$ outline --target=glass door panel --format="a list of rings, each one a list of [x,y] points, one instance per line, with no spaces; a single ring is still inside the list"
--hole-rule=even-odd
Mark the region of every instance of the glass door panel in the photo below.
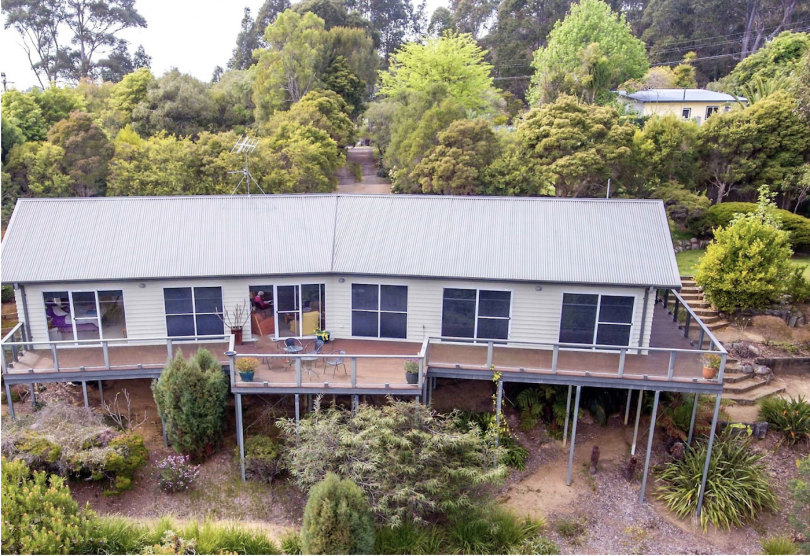
[[[73,318],[73,326],[76,340],[95,339],[100,339],[100,324],[96,296],[96,292],[70,292]]]
[[[126,326],[123,294],[121,290],[114,290],[110,291],[99,291],[98,296],[99,306],[101,314],[101,330],[103,339],[107,339],[126,338]]]
[[[302,314],[301,318],[302,326],[302,335],[314,335],[317,328],[322,330],[325,326],[324,319],[324,284],[305,284],[301,286],[302,308]]]
[[[300,288],[297,284],[293,286],[277,286],[276,303],[277,307],[278,323],[277,328],[279,337],[301,336],[300,315]]]

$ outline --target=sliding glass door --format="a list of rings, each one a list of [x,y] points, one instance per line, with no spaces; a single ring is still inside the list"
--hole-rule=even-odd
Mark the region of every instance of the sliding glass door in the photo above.
[[[105,291],[61,291],[43,292],[45,310],[49,339],[54,340],[86,340],[126,338],[126,326],[122,290],[107,290]]]
[[[302,284],[294,285],[276,286],[275,300],[277,320],[276,324],[277,336],[282,338],[286,337],[311,336],[319,329],[325,329],[325,284]]]

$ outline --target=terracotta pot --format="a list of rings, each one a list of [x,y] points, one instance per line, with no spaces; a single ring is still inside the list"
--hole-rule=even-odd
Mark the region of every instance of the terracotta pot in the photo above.
[[[714,379],[717,373],[718,369],[704,366],[703,369],[703,378],[709,380]]]
[[[235,328],[231,328],[231,332],[235,337],[235,345],[242,345],[242,337],[243,331],[242,327],[237,327]]]

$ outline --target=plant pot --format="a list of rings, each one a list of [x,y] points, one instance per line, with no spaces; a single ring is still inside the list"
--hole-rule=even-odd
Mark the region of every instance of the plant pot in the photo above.
[[[418,382],[418,374],[416,373],[411,373],[407,372],[405,374],[406,376],[406,380],[407,384],[417,384]]]
[[[714,379],[717,373],[718,369],[704,366],[703,369],[703,378],[709,380]]]
[[[230,329],[231,333],[235,336],[235,345],[242,345],[242,337],[243,331],[242,327],[235,327]]]
[[[248,382],[252,382],[254,378],[254,375],[255,371],[240,371],[239,374],[242,381]]]

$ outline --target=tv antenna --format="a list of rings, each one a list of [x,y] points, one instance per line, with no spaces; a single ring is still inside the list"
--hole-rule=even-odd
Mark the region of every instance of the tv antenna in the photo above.
[[[241,174],[242,178],[234,189],[232,195],[238,191],[243,182],[246,182],[247,193],[250,197],[251,180],[264,195],[265,193],[260,185],[250,173],[248,157],[251,152],[253,152],[259,143],[259,138],[252,139],[246,135],[240,135],[240,137],[232,148],[230,152],[239,154],[244,153],[245,159],[245,166],[242,170],[227,172],[230,174]]]

